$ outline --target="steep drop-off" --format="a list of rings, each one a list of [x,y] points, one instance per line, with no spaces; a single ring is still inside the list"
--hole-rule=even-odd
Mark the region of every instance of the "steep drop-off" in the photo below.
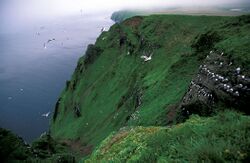
[[[250,29],[250,16],[232,17],[193,16],[159,15],[142,17],[134,17],[112,26],[108,32],[103,32],[98,38],[95,45],[89,45],[85,55],[79,61],[71,80],[66,82],[66,87],[62,93],[56,105],[50,129],[52,137],[69,145],[79,144],[81,153],[83,157],[89,155],[99,143],[111,133],[125,126],[165,126],[185,121],[192,114],[198,114],[202,116],[212,116],[223,110],[236,110],[249,114],[249,101]],[[239,125],[246,130],[245,121],[250,122],[248,117]],[[210,123],[214,124],[214,120],[208,119],[206,123]],[[166,130],[159,127],[151,130]],[[151,55],[151,60],[144,60]],[[152,128],[145,128],[145,133]],[[217,76],[213,77],[207,70]],[[227,79],[227,81],[222,81],[221,77]],[[200,88],[193,88],[197,84]]]
[[[49,132],[44,134],[30,145],[26,143],[19,137],[4,129],[0,129],[0,162],[75,162],[80,160],[88,162],[250,162],[250,119],[249,115],[250,97],[250,16],[230,17],[156,15],[143,17],[133,17],[111,27],[109,31],[101,34],[94,45],[89,45],[85,55],[80,59],[71,80],[66,82],[66,86],[56,104]]]

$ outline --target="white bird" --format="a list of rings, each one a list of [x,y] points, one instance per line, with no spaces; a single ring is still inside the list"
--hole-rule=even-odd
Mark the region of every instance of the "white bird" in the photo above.
[[[46,43],[43,44],[45,50],[47,48],[46,45]]]
[[[237,90],[234,94],[237,96],[239,96],[239,92]]]
[[[105,27],[102,27],[101,32],[105,31]]]
[[[152,52],[149,57],[145,55],[142,55],[141,58],[144,59],[144,62],[150,61],[152,58]]]
[[[48,112],[41,115],[44,117],[48,117],[50,114],[50,112]]]
[[[46,42],[49,43],[53,41],[55,41],[55,38],[51,39],[50,39]]]
[[[42,137],[46,135],[48,133],[44,132],[39,136]]]
[[[236,72],[239,74],[241,70],[241,68],[239,66],[237,69],[236,67]]]

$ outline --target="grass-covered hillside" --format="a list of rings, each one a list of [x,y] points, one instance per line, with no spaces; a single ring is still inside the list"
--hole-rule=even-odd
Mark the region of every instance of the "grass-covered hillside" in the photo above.
[[[250,117],[241,115],[233,112],[224,112],[212,118],[202,118],[198,116],[193,116],[185,122],[171,127],[126,127],[122,128],[115,134],[111,134],[108,138],[103,141],[99,147],[86,162],[164,162],[240,162],[250,162],[250,129]]]
[[[248,117],[232,113],[227,113],[224,125],[219,115],[213,118],[204,118],[194,117],[183,124],[171,128],[165,127],[187,120],[191,114],[197,114],[201,116],[213,116],[224,110],[235,110],[249,114],[247,107],[249,103],[250,33],[250,16],[232,17],[159,15],[152,15],[143,17],[139,16],[128,19],[119,24],[113,25],[108,32],[103,32],[98,38],[95,45],[89,45],[85,55],[80,59],[71,80],[66,83],[66,87],[63,91],[56,105],[50,129],[52,137],[67,144],[80,151],[83,158],[96,149],[90,160],[108,159],[119,160],[145,160],[150,156],[154,160],[170,160],[177,161],[182,159],[187,161],[213,159],[228,160],[221,151],[229,149],[229,154],[233,153],[234,160],[244,159],[249,156],[249,144],[245,146],[242,140],[236,141],[250,136],[247,130],[250,122]],[[112,136],[103,142],[100,148],[96,148],[107,136],[123,127],[129,128],[124,130],[126,134],[118,132],[118,142],[112,140]],[[204,75],[204,66],[216,73],[216,77]],[[124,147],[125,152],[113,157],[118,150]],[[191,81],[203,89],[194,89]],[[131,145],[128,141],[135,139],[135,144]],[[212,134],[210,139],[200,138]],[[220,147],[215,150],[216,143],[221,143]],[[145,61],[144,58],[151,56],[151,60]],[[184,149],[183,145],[193,150]],[[183,135],[186,139],[179,141]],[[234,117],[239,117],[233,123]],[[120,148],[119,143],[124,143]],[[223,80],[217,76],[223,76]],[[133,126],[145,126],[143,127],[131,127]],[[235,132],[239,132],[238,138]],[[238,149],[240,154],[236,154]],[[192,157],[187,155],[197,155]]]

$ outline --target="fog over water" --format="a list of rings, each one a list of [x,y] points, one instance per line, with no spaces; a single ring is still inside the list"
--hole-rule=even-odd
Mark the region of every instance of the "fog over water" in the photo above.
[[[144,9],[176,7],[184,6],[188,7],[199,6],[231,6],[236,9],[244,4],[249,4],[248,0],[178,0],[98,0],[93,0],[89,1],[85,0],[0,0],[0,127],[8,128],[23,137],[26,141],[30,142],[36,138],[42,133],[48,129],[50,117],[43,117],[42,114],[49,112],[53,112],[54,106],[61,92],[65,85],[66,80],[69,80],[76,66],[79,57],[83,55],[88,44],[94,43],[100,32],[102,27],[110,27],[113,23],[110,19],[111,13],[120,9]],[[49,42],[47,40],[54,40]]]
[[[181,7],[186,6],[199,7],[199,6],[203,7],[216,6],[214,7],[223,6],[234,6],[238,7],[240,5],[250,4],[250,0],[90,0],[92,1],[86,0],[0,0],[0,21],[1,25],[0,28],[4,28],[4,30],[18,30],[23,27],[26,28],[30,24],[42,20],[50,20],[56,17],[61,16],[78,14],[81,9],[83,13],[104,13],[102,12],[110,13],[115,10],[123,9],[132,8],[150,9],[160,7]]]

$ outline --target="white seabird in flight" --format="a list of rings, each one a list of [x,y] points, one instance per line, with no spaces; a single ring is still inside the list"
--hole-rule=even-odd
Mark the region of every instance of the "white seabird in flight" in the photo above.
[[[47,118],[50,114],[50,112],[49,112],[42,114],[42,116]]]

